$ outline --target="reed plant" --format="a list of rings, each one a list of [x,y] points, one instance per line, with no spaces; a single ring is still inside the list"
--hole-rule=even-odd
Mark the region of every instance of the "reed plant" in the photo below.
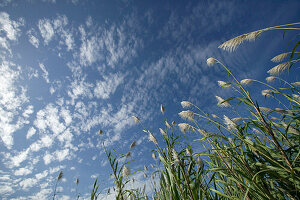
[[[283,62],[267,71],[271,76],[266,78],[267,83],[250,78],[239,80],[225,64],[213,57],[207,59],[207,66],[217,65],[222,68],[231,80],[230,82],[218,81],[218,85],[224,88],[231,88],[236,95],[226,99],[216,95],[217,105],[226,109],[232,109],[237,116],[231,117],[225,115],[221,116],[207,113],[189,101],[182,101],[181,105],[185,110],[178,114],[186,121],[182,123],[169,123],[165,117],[164,122],[164,127],[159,129],[164,141],[158,141],[153,133],[143,127],[143,131],[147,134],[155,147],[153,157],[158,157],[157,170],[153,172],[158,178],[159,184],[153,184],[152,198],[170,200],[189,199],[193,200],[204,199],[231,199],[260,200],[287,199],[298,200],[300,196],[300,128],[300,93],[298,89],[300,82],[291,83],[277,76],[299,62],[300,48],[300,41],[297,36],[289,42],[294,44],[289,51],[273,57],[272,62]],[[149,199],[143,190],[126,190],[125,186],[128,182],[124,175],[126,170],[127,160],[119,167],[119,160],[126,155],[113,156],[111,152],[104,149],[113,172],[114,182],[117,189],[116,199]],[[218,47],[233,52],[242,42],[254,40],[264,32],[272,30],[292,30],[299,31],[298,22],[264,29],[241,35],[226,42]],[[247,88],[254,83],[256,88],[262,88],[262,94],[266,101],[271,101],[270,105],[279,105],[279,107],[265,107],[259,104]],[[178,128],[182,133],[191,132],[199,135],[195,142],[198,146],[203,146],[203,150],[199,152],[194,152],[193,146],[182,141],[182,137],[178,133]],[[282,84],[279,88],[272,85],[273,80]],[[237,106],[244,111],[239,114],[232,106]],[[165,109],[161,104],[161,112],[165,116]],[[136,123],[140,121],[138,117],[132,117]]]

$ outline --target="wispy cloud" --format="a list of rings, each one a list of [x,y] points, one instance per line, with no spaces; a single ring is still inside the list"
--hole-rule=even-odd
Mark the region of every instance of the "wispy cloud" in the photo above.
[[[40,31],[40,33],[44,40],[44,43],[47,45],[52,39],[54,35],[54,30],[50,20],[48,19],[40,19],[38,23],[38,27]]]
[[[111,96],[110,95],[114,93],[120,83],[121,84],[123,81],[124,75],[118,74],[110,74],[112,75],[104,76],[103,79],[105,80],[101,81],[97,81],[94,89],[94,93],[97,98],[107,99]]]

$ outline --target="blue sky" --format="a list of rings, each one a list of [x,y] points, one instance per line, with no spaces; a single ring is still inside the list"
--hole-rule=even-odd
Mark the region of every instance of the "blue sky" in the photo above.
[[[288,41],[282,39],[282,31],[264,32],[255,42],[243,44],[232,54],[217,48],[223,42],[241,34],[276,25],[298,22],[300,18],[300,1],[137,1],[41,0],[0,0],[0,82],[0,199],[47,199],[51,197],[56,177],[61,169],[65,175],[59,186],[59,199],[74,199],[76,186],[74,181],[78,177],[80,181],[78,189],[82,197],[88,198],[93,182],[98,177],[104,197],[108,199],[114,197],[104,195],[113,182],[109,177],[110,171],[102,146],[103,141],[107,149],[115,149],[120,153],[128,153],[130,143],[136,140],[138,145],[132,151],[132,159],[136,161],[129,166],[132,171],[140,170],[154,162],[151,156],[151,150],[155,148],[142,131],[143,127],[134,124],[131,115],[139,116],[144,127],[148,129],[161,141],[162,137],[158,128],[164,126],[163,120],[182,122],[177,114],[182,110],[180,101],[187,100],[209,112],[222,116],[226,112],[231,118],[235,112],[217,107],[215,96],[229,97],[235,94],[232,90],[219,88],[217,80],[230,81],[224,70],[217,66],[207,67],[206,58],[214,57],[226,63],[237,77],[263,80],[268,76],[267,71],[275,65],[269,60],[283,51]],[[151,191],[149,176],[145,179],[142,172],[133,175],[137,182],[132,187],[148,184],[147,191]],[[293,81],[300,81],[298,69],[291,69],[295,71],[280,75]],[[264,104],[260,92],[262,88],[254,85],[252,89],[255,96]],[[185,140],[192,142],[195,137],[192,133],[187,133]],[[161,103],[167,109],[164,117],[160,112]],[[100,128],[105,133],[100,137],[97,133]],[[200,149],[196,142],[196,149]],[[287,33],[287,37],[293,34]]]

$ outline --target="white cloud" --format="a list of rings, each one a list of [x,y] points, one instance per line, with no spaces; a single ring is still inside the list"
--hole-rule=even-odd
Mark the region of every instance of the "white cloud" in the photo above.
[[[23,87],[15,84],[19,79],[21,69],[13,64],[9,62],[3,61],[0,67],[0,80],[1,84],[0,89],[0,137],[7,148],[11,148],[13,144],[13,133],[17,130],[21,128],[27,121],[23,118],[21,116],[22,109],[21,111],[20,109],[24,103],[28,101],[28,97],[26,95],[26,89]],[[26,112],[30,112],[30,108],[29,110]]]
[[[110,95],[114,93],[119,84],[121,84],[123,81],[124,76],[123,76],[119,74],[111,74],[113,75],[105,76],[103,81],[97,81],[96,84],[94,91],[94,93],[97,98],[108,99]]]
[[[43,63],[39,63],[39,66],[43,72],[42,76],[48,84],[50,81],[49,80],[49,76],[48,78],[49,74],[45,67]]]
[[[54,159],[52,155],[51,154],[47,152],[44,156],[43,158],[45,165],[47,165],[51,163]]]
[[[103,44],[101,40],[95,36],[94,36],[89,39],[86,39],[82,40],[82,44],[80,48],[80,63],[85,66],[91,65],[93,63],[102,58],[101,53],[100,55],[100,50],[103,46]]]
[[[32,173],[32,168],[29,168],[23,167],[21,168],[20,168],[14,171],[14,175],[17,176],[24,176]]]
[[[28,105],[25,111],[24,111],[22,115],[26,118],[27,118],[32,114],[34,110],[33,109],[33,105],[29,105],[29,107]]]
[[[58,151],[58,149],[55,153],[56,157],[56,161],[57,160],[60,162],[68,158],[69,154],[69,149],[65,149]]]
[[[23,25],[24,23],[22,19],[19,20],[19,22],[11,20],[10,20],[9,16],[10,15],[5,12],[0,12],[0,30],[5,32],[6,33],[6,37],[10,40],[17,40],[17,39],[21,32],[19,27]]]
[[[12,167],[16,167],[20,166],[21,163],[26,160],[28,156],[29,150],[28,149],[21,152],[17,155],[11,158],[11,164],[14,166]]]
[[[38,179],[39,180],[44,178],[48,176],[48,170],[44,170],[44,171],[35,175],[36,179]]]
[[[26,139],[28,139],[33,136],[36,132],[36,129],[32,127],[30,127],[26,135]]]
[[[34,178],[29,178],[22,180],[19,184],[22,188],[23,190],[27,190],[32,187],[36,185],[38,182],[38,180]]]
[[[40,31],[42,38],[43,36],[44,42],[47,45],[51,40],[54,35],[54,30],[52,26],[51,21],[48,19],[40,19],[38,23],[38,27]]]
[[[1,185],[0,190],[0,196],[4,197],[7,196],[8,196],[14,193],[14,190],[11,186],[7,185]]]
[[[34,29],[29,29],[31,30],[27,31],[27,35],[30,43],[36,48],[40,47],[39,46],[39,41],[36,35],[36,33]]]
[[[56,136],[64,131],[66,127],[65,126],[61,121],[61,117],[60,117],[58,108],[56,107],[52,104],[48,104],[45,109],[38,111],[37,114],[36,120],[34,121],[34,125],[41,131],[45,133],[48,127],[52,133],[53,131],[54,135],[55,136]]]

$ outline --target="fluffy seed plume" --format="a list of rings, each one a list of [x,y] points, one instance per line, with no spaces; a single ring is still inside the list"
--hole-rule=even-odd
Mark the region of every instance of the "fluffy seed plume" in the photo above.
[[[144,171],[148,171],[148,167],[144,165]]]
[[[260,30],[257,31],[254,31],[247,34],[246,36],[246,40],[251,41],[257,40],[255,39],[263,32]]]
[[[293,97],[296,101],[300,101],[300,95],[294,94],[292,95]]]
[[[149,132],[149,140],[151,141],[156,145],[158,145],[158,143],[156,139],[153,134]]]
[[[192,156],[192,149],[186,148],[186,153],[188,156]]]
[[[171,129],[171,125],[166,121],[165,120],[165,124],[167,128]]]
[[[243,85],[247,85],[252,83],[253,81],[253,79],[244,79],[239,82]]]
[[[236,129],[237,126],[236,123],[235,123],[229,118],[225,115],[224,116],[224,122],[227,127],[228,130],[232,130]]]
[[[290,53],[283,53],[281,54],[280,54],[276,56],[271,59],[272,62],[280,62],[286,58],[289,54]]]
[[[130,146],[130,149],[134,148],[136,145],[136,141],[133,141]]]
[[[276,77],[274,76],[270,76],[266,78],[267,83],[268,82],[272,82],[276,80]]]
[[[201,158],[200,157],[199,155],[197,158],[197,162],[200,168],[203,168],[204,164]]]
[[[175,149],[172,149],[172,156],[175,164],[176,162],[176,164],[180,163],[179,157]]]
[[[157,158],[155,153],[152,153],[152,157],[155,161]],[[153,168],[153,167],[152,166],[152,168]]]
[[[231,87],[231,83],[226,82],[222,81],[217,81],[219,86],[225,88],[230,88]]]
[[[241,120],[243,119],[241,117],[237,117],[232,119],[231,120],[235,123],[237,123]]]
[[[262,30],[257,30],[259,31],[256,31],[241,35],[234,38],[225,42],[218,47],[219,48],[220,48],[227,51],[232,52],[242,43],[246,40],[250,41],[254,41],[262,32]]]
[[[218,118],[218,116],[216,114],[212,114],[213,119],[214,118]]]
[[[291,84],[297,87],[300,87],[300,82],[294,82],[292,83]]]
[[[211,57],[206,60],[208,61],[206,61],[208,66],[212,66],[213,65],[217,62],[215,58]]]
[[[187,108],[193,105],[191,104],[193,103],[191,103],[187,101],[183,101],[182,100],[181,105],[183,108]]]
[[[179,127],[181,132],[186,133],[192,126],[186,123],[182,123],[178,124],[178,126]]]
[[[247,34],[243,34],[225,42],[218,47],[219,48],[220,48],[227,51],[232,52],[246,39]]]
[[[163,129],[159,128],[159,129],[161,133],[164,137],[167,137],[167,134]]]
[[[269,113],[272,112],[272,109],[264,107],[259,107],[260,110],[265,113]]]
[[[138,117],[134,116],[132,116],[133,119],[135,123],[138,123],[140,120]]]
[[[232,105],[230,103],[226,101],[222,98],[218,96],[216,96],[216,98],[218,102],[218,106],[223,107],[229,107]]]
[[[262,90],[261,94],[266,97],[270,97],[270,93],[273,91],[269,89],[265,89],[267,90]]]
[[[122,172],[122,176],[124,177],[128,177],[130,173],[130,169],[126,166],[124,166]]]
[[[288,62],[284,62],[286,63],[282,63],[274,67],[268,71],[268,73],[273,75],[277,75],[281,73],[286,70],[289,66],[291,64]]]
[[[275,108],[275,111],[282,114],[288,113],[289,112],[281,108]]]
[[[160,109],[162,114],[166,113],[165,112],[165,109],[161,103]]]
[[[195,120],[193,119],[195,115],[195,113],[189,110],[185,111],[183,111],[179,113],[179,116],[184,119],[187,119],[191,121]]]

